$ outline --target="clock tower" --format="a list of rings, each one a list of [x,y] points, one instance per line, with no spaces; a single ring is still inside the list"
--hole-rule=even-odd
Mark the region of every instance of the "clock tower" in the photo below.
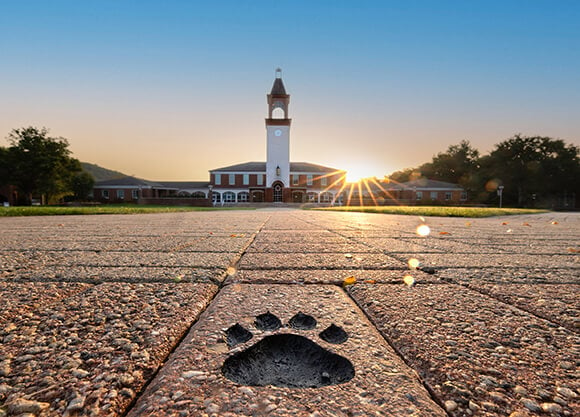
[[[290,186],[289,136],[291,121],[288,117],[288,108],[290,99],[290,95],[287,94],[281,78],[281,69],[277,68],[273,86],[271,92],[267,95],[268,109],[268,118],[265,120],[267,135],[266,187],[271,187],[273,190],[273,202],[284,202],[284,188]]]

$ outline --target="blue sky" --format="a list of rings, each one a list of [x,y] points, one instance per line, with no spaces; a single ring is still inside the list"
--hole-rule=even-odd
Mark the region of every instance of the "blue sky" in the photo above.
[[[282,77],[291,96],[291,158],[296,161],[308,161],[376,176],[428,161],[435,154],[466,138],[483,153],[515,133],[556,137],[580,145],[580,1],[563,0],[379,1],[170,1],[53,1],[0,0],[0,137],[6,137],[12,129],[31,125],[48,127],[53,135],[67,137],[76,158],[153,180],[204,180],[209,169],[245,161],[265,159],[266,95],[271,87],[276,66],[283,69]]]

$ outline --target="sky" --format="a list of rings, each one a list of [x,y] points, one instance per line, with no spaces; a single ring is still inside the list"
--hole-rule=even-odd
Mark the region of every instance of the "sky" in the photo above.
[[[150,180],[208,180],[208,170],[248,161],[265,161],[267,98],[279,66],[290,100],[290,160],[310,162],[346,170],[354,176],[381,176],[430,161],[433,156],[466,139],[484,155],[513,134],[550,136],[580,146],[580,0],[350,0],[224,0],[220,1],[134,0],[0,0],[0,146],[8,146],[6,138],[13,129],[30,126],[49,128],[51,136],[67,138],[74,158]]]

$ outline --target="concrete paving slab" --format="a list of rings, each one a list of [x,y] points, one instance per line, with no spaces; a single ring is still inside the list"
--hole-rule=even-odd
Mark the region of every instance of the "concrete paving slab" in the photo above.
[[[580,284],[501,284],[477,282],[468,283],[470,288],[517,307],[558,324],[580,334]]]
[[[498,267],[496,268],[456,268],[440,269],[436,271],[436,275],[442,279],[466,285],[473,283],[521,284],[580,284],[580,275],[577,269],[573,268],[544,268],[540,267],[514,268],[509,267],[505,268]]]
[[[340,270],[325,270],[314,269],[310,270],[238,270],[235,275],[228,277],[225,282],[226,284],[237,283],[271,284],[280,283],[288,284],[292,283],[311,284],[329,284],[342,285],[347,278],[355,277],[356,282],[403,284],[405,276],[411,276],[416,284],[420,284],[428,282],[440,282],[439,277],[416,270],[366,270],[362,269]]]
[[[96,284],[106,282],[122,282],[135,283],[158,282],[164,283],[173,282],[185,282],[218,283],[226,279],[226,268],[217,268],[210,269],[185,267],[157,267],[153,266],[145,267],[89,266],[56,266],[51,268],[24,269],[4,274],[1,278],[10,282],[43,282],[47,281],[66,282],[82,282]]]
[[[439,254],[427,253],[410,253],[399,255],[405,258],[414,257],[420,260],[422,264],[438,268],[510,268],[522,268],[527,269],[540,267],[548,269],[568,268],[577,270],[580,275],[580,258],[577,254],[563,255],[536,255],[532,256],[506,253],[507,254],[461,254],[461,255],[450,253]]]
[[[31,401],[44,410],[42,416],[84,415],[101,416],[121,416],[148,379],[153,375],[217,291],[217,286],[206,284],[133,284],[117,283],[100,285],[62,300],[62,302],[19,314],[12,313],[13,321],[4,324],[0,330],[0,402],[9,410],[23,401]]]
[[[100,252],[88,251],[84,252],[76,251],[36,251],[29,253],[30,262],[28,268],[33,268],[45,270],[52,267],[65,266],[132,266],[137,267],[156,266],[212,268],[218,266],[227,267],[232,259],[232,253],[190,253],[146,251],[138,252],[112,251]]]
[[[239,268],[242,269],[349,269],[407,269],[406,264],[384,254],[364,253],[355,254],[345,253],[320,253],[316,254],[312,253],[245,253],[241,259]]]
[[[342,290],[334,286],[258,285],[229,285],[221,291],[162,370],[150,384],[128,415],[132,417],[143,415],[184,416],[346,416],[397,415],[446,416],[444,412],[431,398],[414,373],[399,358]],[[245,364],[246,358],[241,357],[242,365],[247,365],[250,373],[254,371],[273,378],[264,386],[249,381],[235,382],[227,378],[222,368],[226,360],[253,348],[264,361]],[[354,371],[349,380],[333,380],[339,368],[325,369],[326,358],[310,363],[306,350],[311,348],[323,355],[339,355],[350,363]],[[250,334],[251,340],[227,347],[225,330],[236,324],[242,325]],[[299,311],[313,316],[317,322],[312,329],[304,331],[286,326]],[[335,344],[322,340],[319,333],[333,324],[342,327],[348,338]],[[259,330],[262,326],[257,324],[257,316],[269,312],[279,318],[284,326],[278,330]],[[316,385],[312,388],[304,387],[303,383]],[[321,374],[320,385],[314,382]],[[310,370],[316,376],[309,380]],[[300,375],[293,379],[296,368]],[[304,347],[303,351],[295,352],[300,346]],[[278,365],[286,371],[279,372]],[[271,366],[271,370],[259,368]]]
[[[365,244],[352,241],[345,240],[340,243],[336,242],[319,242],[315,241],[305,242],[294,242],[290,243],[282,240],[283,241],[254,242],[247,250],[247,252],[270,253],[352,253],[381,253],[379,249],[372,248]]]
[[[2,307],[0,310],[0,323],[8,323],[13,321],[20,315],[25,315],[32,311],[49,305],[76,294],[85,291],[93,286],[83,283],[71,283],[43,282],[33,285],[22,283],[0,282],[0,300],[2,300]]]
[[[580,404],[574,394],[579,388],[577,362],[580,352],[580,338],[574,333],[507,304],[460,286],[450,284],[417,286],[410,288],[396,288],[391,285],[356,285],[348,287],[348,291],[380,330],[412,366],[417,369],[453,417],[473,414],[489,416],[508,415],[514,412],[537,414],[545,406],[564,415],[580,415]],[[573,393],[567,397],[562,392]]]

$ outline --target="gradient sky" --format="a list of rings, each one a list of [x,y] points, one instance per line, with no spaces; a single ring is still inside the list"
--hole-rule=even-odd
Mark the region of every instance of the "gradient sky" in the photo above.
[[[283,68],[282,78],[291,97],[291,160],[312,162],[348,170],[358,175],[379,176],[429,161],[433,155],[466,138],[483,153],[489,152],[495,144],[518,133],[563,138],[567,143],[580,144],[580,0],[434,0],[430,1],[248,0],[207,1],[89,0],[0,0],[0,138],[7,137],[12,129],[31,125],[49,128],[52,135],[68,138],[75,158],[151,180],[207,180],[209,169],[247,161],[265,160],[266,95],[271,87],[277,66]]]

